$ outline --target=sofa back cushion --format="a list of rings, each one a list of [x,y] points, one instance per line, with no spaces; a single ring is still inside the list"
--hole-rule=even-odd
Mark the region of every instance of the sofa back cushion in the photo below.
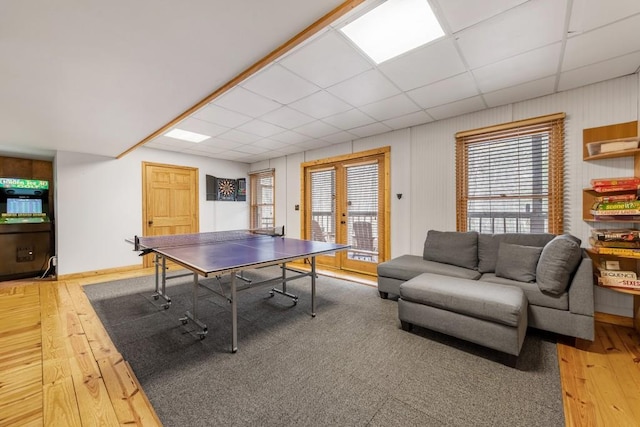
[[[478,233],[474,231],[470,232],[445,232],[433,230],[429,230],[425,242],[423,256],[424,260],[439,262],[458,266],[470,269],[477,269],[478,263]]]
[[[490,273],[496,271],[496,265],[498,258],[498,254],[500,243],[502,242],[524,246],[543,247],[556,236],[549,233],[524,234],[521,233],[507,233],[503,234],[478,234],[478,271],[482,273]]]
[[[519,245],[507,243],[503,241],[500,244],[498,252],[498,258],[495,271],[495,276],[522,282],[527,282],[532,283],[536,281],[536,270],[541,253],[543,248],[539,247]]]
[[[581,241],[576,237],[568,234],[564,234],[556,237],[543,248],[537,268],[536,275],[536,280],[541,291],[556,295],[562,294],[568,287],[571,277],[580,263],[582,256]]]

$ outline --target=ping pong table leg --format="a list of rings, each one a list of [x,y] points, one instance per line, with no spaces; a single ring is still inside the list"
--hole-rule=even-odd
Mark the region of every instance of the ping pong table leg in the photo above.
[[[312,317],[316,317],[315,304],[316,282],[316,257],[312,255],[311,262],[311,308],[312,314],[311,312]]]
[[[236,275],[235,271],[230,272],[231,280],[231,285],[230,283],[231,291],[231,299],[232,323],[232,353],[237,353],[237,309],[236,286]]]
[[[184,317],[178,319],[184,324],[188,323],[188,319],[192,321],[201,328],[201,332],[197,332],[197,334],[201,340],[205,338],[207,334],[208,330],[206,325],[197,318],[197,311],[198,289],[199,285],[198,274],[194,272],[193,275],[193,292],[192,296],[193,300],[192,305],[192,311],[187,311]]]

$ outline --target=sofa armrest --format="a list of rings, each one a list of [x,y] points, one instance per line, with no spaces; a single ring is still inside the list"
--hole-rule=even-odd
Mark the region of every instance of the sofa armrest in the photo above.
[[[569,311],[572,313],[590,316],[594,316],[594,294],[593,265],[592,260],[583,252],[583,257],[574,275],[569,287]]]

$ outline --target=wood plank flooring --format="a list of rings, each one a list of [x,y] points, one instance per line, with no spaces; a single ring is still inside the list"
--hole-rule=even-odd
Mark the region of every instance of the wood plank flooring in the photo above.
[[[130,367],[114,346],[84,294],[82,285],[151,274],[153,269],[137,269],[128,271],[74,277],[68,280],[50,281],[26,280],[0,283],[0,426],[61,426],[125,425],[157,426],[161,423]],[[640,336],[631,328],[597,321],[595,342],[582,342],[576,347],[570,342],[557,344],[560,368],[566,426],[640,426]],[[376,282],[371,277],[323,271],[323,273],[374,286]]]

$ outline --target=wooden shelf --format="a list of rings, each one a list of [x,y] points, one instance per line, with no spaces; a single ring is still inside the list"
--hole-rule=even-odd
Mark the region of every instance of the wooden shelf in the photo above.
[[[636,154],[640,154],[640,148],[635,149],[625,150],[619,151],[599,154],[591,156],[587,156],[582,159],[585,161],[590,161],[608,159],[613,158],[626,157],[635,156]]]
[[[638,121],[633,121],[614,125],[583,129],[583,160],[595,160],[629,156],[633,156],[637,153],[640,153],[640,148],[599,154],[593,156],[589,155],[588,144],[597,143],[605,143],[609,142],[633,139],[638,137]]]
[[[592,208],[595,202],[595,198],[597,197],[609,195],[625,194],[630,192],[629,190],[625,191],[611,192],[603,193],[597,192],[590,188],[585,188],[587,189],[583,189],[583,204],[582,217],[584,221],[591,222],[599,222],[604,223],[609,222],[614,223],[621,222],[636,223],[640,223],[640,220],[633,219],[597,220],[594,217],[591,213]]]

